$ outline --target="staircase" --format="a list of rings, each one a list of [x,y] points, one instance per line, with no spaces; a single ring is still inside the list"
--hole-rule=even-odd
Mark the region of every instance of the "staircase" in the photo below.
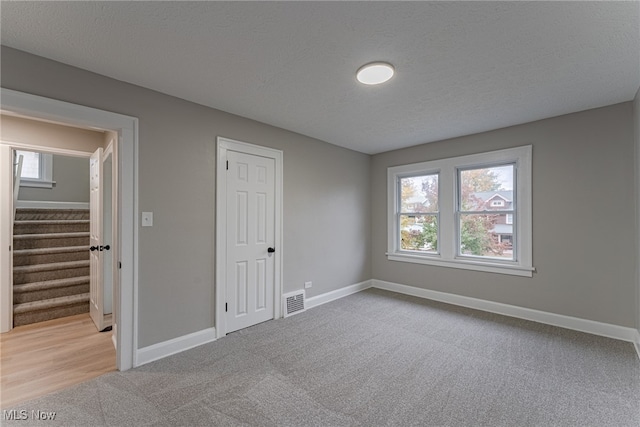
[[[14,225],[13,248],[13,301],[14,327],[67,316],[89,312],[89,226],[89,210],[65,209],[17,209]]]

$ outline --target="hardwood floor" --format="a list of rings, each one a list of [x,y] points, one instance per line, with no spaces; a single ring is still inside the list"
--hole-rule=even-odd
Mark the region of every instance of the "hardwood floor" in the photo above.
[[[80,383],[108,372],[116,370],[115,361],[115,349],[111,340],[112,332],[98,332],[87,313],[18,327],[7,333],[0,334],[0,408],[7,408],[36,397]]]

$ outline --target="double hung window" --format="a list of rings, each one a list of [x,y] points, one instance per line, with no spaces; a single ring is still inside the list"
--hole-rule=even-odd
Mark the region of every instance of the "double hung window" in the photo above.
[[[388,260],[410,262],[532,277],[532,260],[531,217],[531,145],[504,150],[393,167],[388,169]]]
[[[29,187],[52,188],[53,184],[53,156],[49,154],[29,151],[15,150],[15,162],[16,166],[21,155],[23,160],[20,185],[23,187]]]

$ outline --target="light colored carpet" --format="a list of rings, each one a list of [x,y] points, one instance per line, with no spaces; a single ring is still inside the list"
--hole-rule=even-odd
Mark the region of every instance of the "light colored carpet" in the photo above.
[[[640,426],[640,365],[632,344],[559,328],[371,289],[282,320],[267,322],[229,335],[218,341],[132,370],[108,374],[69,389],[20,405],[15,409],[57,411],[55,422],[27,421],[5,422],[9,425],[151,426],[215,426],[224,425],[285,426],[582,426]]]

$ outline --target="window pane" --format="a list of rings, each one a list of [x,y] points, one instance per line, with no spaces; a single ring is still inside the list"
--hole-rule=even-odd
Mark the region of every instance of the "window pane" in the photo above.
[[[40,154],[35,152],[24,151],[20,151],[16,150],[16,161],[18,160],[20,155],[23,155],[23,159],[22,172],[21,177],[24,178],[40,179]]]
[[[513,260],[513,226],[507,223],[507,214],[460,214],[460,254],[487,257],[492,257],[504,259]]]
[[[465,170],[460,171],[459,187],[460,193],[460,211],[466,211],[501,210],[510,210],[514,209],[513,203],[514,173],[514,165],[505,165],[493,167]]]
[[[409,250],[436,253],[437,251],[438,227],[436,215],[400,215],[401,250]]]
[[[412,213],[433,213],[438,211],[438,174],[426,175],[402,178],[400,179],[401,193],[401,212]]]

